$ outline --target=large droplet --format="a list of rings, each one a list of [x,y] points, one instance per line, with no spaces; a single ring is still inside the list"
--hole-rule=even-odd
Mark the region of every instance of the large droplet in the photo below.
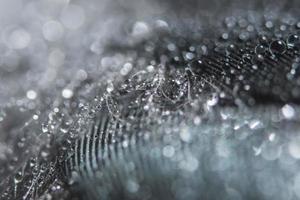
[[[286,45],[284,41],[280,40],[276,40],[270,43],[272,44],[269,45],[269,49],[271,53],[271,54],[275,55],[273,54],[284,54],[286,51]]]

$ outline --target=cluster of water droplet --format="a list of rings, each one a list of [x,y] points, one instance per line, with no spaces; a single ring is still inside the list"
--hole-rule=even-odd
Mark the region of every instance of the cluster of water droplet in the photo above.
[[[114,123],[126,124],[128,130],[135,130],[137,122],[143,127],[137,135],[146,145],[124,138],[120,148],[133,148],[136,153],[126,152],[122,156],[128,160],[110,160],[109,156],[103,158],[109,165],[103,170],[109,175],[118,170],[125,173],[119,177],[127,192],[134,196],[153,195],[143,184],[138,175],[143,175],[140,170],[133,174],[139,156],[152,163],[161,163],[166,169],[158,172],[152,164],[148,176],[163,175],[172,183],[171,193],[179,199],[196,198],[199,193],[192,185],[202,187],[203,180],[194,177],[204,178],[202,170],[221,180],[219,186],[228,198],[241,199],[246,195],[243,191],[255,184],[264,198],[283,199],[299,198],[300,179],[299,170],[300,147],[298,133],[299,109],[295,102],[300,97],[299,83],[299,24],[294,18],[288,17],[261,20],[262,14],[256,13],[240,16],[236,15],[227,17],[214,29],[205,27],[205,20],[164,19],[152,16],[129,23],[132,18],[121,15],[111,17],[109,11],[98,12],[103,2],[85,3],[55,0],[31,1],[27,3],[17,0],[12,0],[6,12],[0,12],[7,20],[1,22],[0,65],[1,88],[0,103],[1,142],[0,147],[0,175],[1,197],[5,199],[33,199],[41,196],[45,199],[63,198],[65,194],[59,169],[65,160],[65,156],[74,154],[74,144],[78,138],[86,136],[91,124],[103,111],[114,119]],[[257,106],[264,102],[265,95],[281,102],[280,106]],[[109,177],[110,183],[99,188],[103,197],[113,189],[114,180]],[[75,168],[67,183],[71,185],[80,178]],[[146,115],[141,120],[140,116],[127,112],[137,109]],[[245,172],[255,180],[247,181],[247,177],[241,181],[239,176]],[[177,181],[172,178],[177,169],[181,174]],[[120,142],[118,135],[111,140],[113,144]],[[225,109],[224,105],[238,108]],[[113,133],[117,130],[111,127],[109,132]],[[228,177],[231,170],[237,173]],[[246,108],[248,104],[257,108]],[[19,12],[22,16],[22,20],[17,16]],[[183,185],[189,181],[188,187]],[[286,179],[285,174],[291,174]]]

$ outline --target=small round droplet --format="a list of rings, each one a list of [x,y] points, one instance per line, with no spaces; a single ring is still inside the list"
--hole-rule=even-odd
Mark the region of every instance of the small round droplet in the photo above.
[[[287,104],[284,106],[283,106],[281,110],[283,115],[286,119],[292,119],[295,115],[295,111],[293,107],[291,105]]]
[[[150,29],[148,25],[147,24],[147,23],[140,21],[136,22],[133,26],[132,32],[132,36],[138,38],[143,38],[148,36],[150,32]]]
[[[270,29],[274,27],[272,26],[274,26],[272,21],[267,21],[265,24],[266,28]]]
[[[286,50],[286,45],[284,41],[280,40],[276,40],[272,42],[271,43],[269,47],[270,52],[274,55],[275,54],[284,54]]]
[[[207,101],[207,105],[211,107],[212,106],[214,106],[218,103],[219,99],[218,94],[214,93],[211,98],[210,97]]]
[[[204,62],[201,60],[194,60],[190,62],[189,65],[189,66],[194,73],[199,73],[203,70],[205,66],[204,67]]]
[[[66,88],[62,90],[62,94],[63,98],[68,99],[70,99],[73,95],[73,91],[67,88]]]
[[[226,54],[229,55],[233,52],[237,50],[236,46],[233,44],[231,44],[227,46],[226,49]]]
[[[264,56],[262,54],[258,54],[254,56],[253,56],[252,60],[252,64],[259,64],[263,62],[264,60]]]
[[[261,55],[265,54],[265,53],[267,50],[266,46],[262,45],[263,44],[258,44],[255,48],[255,53],[258,54],[263,54]]]
[[[131,63],[125,63],[123,67],[120,71],[121,75],[125,76],[126,75],[131,71],[133,66],[132,65]]]
[[[298,35],[297,34],[294,34],[290,35],[287,39],[287,43],[288,47],[294,47],[296,45],[300,44],[300,39]]]
[[[239,34],[239,38],[241,41],[245,41],[249,39],[250,36],[248,32],[243,32]]]
[[[245,62],[251,62],[252,56],[251,55],[246,53],[247,54],[243,54],[242,56],[242,60]]]
[[[223,40],[227,40],[229,37],[228,33],[223,33],[221,37]]]
[[[106,89],[108,93],[111,93],[114,89],[114,85],[111,83],[108,84]]]
[[[22,172],[18,172],[17,174],[16,172],[14,179],[15,183],[20,183],[23,179],[23,177]]]
[[[32,100],[36,99],[37,95],[37,94],[34,90],[30,90],[28,91],[27,91],[26,95],[28,99]]]

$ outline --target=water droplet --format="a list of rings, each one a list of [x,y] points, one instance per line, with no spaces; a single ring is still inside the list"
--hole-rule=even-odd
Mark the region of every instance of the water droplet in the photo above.
[[[294,34],[290,35],[287,39],[287,43],[288,47],[293,47],[299,44],[300,43],[300,39],[298,35],[297,34]]]
[[[223,40],[227,40],[229,38],[229,34],[227,33],[223,33],[221,37]]]
[[[145,22],[139,21],[137,22],[133,25],[132,34],[132,36],[138,38],[143,38],[148,36],[150,32],[150,28],[149,27]]]
[[[251,62],[252,58],[252,55],[251,55],[247,53],[242,55],[242,60],[245,62]]]
[[[171,43],[167,45],[167,49],[170,51],[175,51],[176,49],[176,48],[175,44]]]
[[[15,184],[16,183],[20,183],[23,179],[23,175],[21,171],[20,171],[16,173],[14,177]]]
[[[63,98],[68,99],[70,99],[73,95],[73,91],[70,89],[66,88],[62,90],[62,94]]]
[[[193,53],[189,52],[188,51],[185,55],[186,60],[192,60],[195,56]]]
[[[295,115],[295,111],[293,107],[287,104],[286,105],[282,107],[281,111],[283,115],[286,119],[292,119]]]
[[[228,28],[231,28],[235,26],[236,24],[236,18],[234,17],[226,17],[225,19],[225,23]]]
[[[198,116],[196,116],[193,121],[195,125],[199,125],[201,122],[201,118]]]
[[[131,71],[133,67],[131,63],[125,63],[121,70],[120,71],[121,75],[125,76],[126,75]]]
[[[28,91],[27,91],[26,95],[28,99],[32,100],[36,99],[37,95],[37,94],[34,90],[30,90]]]
[[[76,76],[78,80],[83,81],[87,79],[88,75],[86,71],[82,69],[81,69],[77,72]]]
[[[257,70],[258,68],[258,67],[255,63],[253,66],[252,64],[252,69]]]
[[[49,131],[48,126],[49,125],[43,124],[42,125],[42,131],[43,133],[47,133]]]
[[[183,128],[180,132],[180,138],[183,140],[181,141],[188,142],[191,140],[191,134],[188,128]]]
[[[264,60],[264,56],[261,54],[258,54],[254,55],[251,61],[252,61],[252,64],[259,64],[263,62]]]
[[[106,89],[108,93],[111,93],[114,89],[114,85],[111,83],[108,84]]]
[[[243,41],[244,41],[248,40],[250,36],[248,32],[244,31],[245,32],[241,32],[239,35],[239,39]]]
[[[255,48],[255,52],[256,54],[260,54],[264,55],[266,53],[267,49],[267,47],[261,44],[258,44]]]
[[[49,152],[45,151],[41,151],[41,155],[43,158],[47,158],[49,156]]]
[[[274,27],[272,26],[274,26],[272,21],[267,21],[265,24],[266,28],[270,29]]]
[[[155,23],[157,28],[159,28],[161,30],[168,30],[169,25],[168,24],[166,21],[162,20],[157,20]]]
[[[271,133],[268,138],[269,138],[269,141],[273,142],[275,140],[276,134],[272,133]]]
[[[276,40],[272,42],[271,43],[269,47],[270,53],[274,55],[279,54],[284,54],[286,50],[286,45],[284,41],[280,40]]]
[[[262,128],[263,125],[261,121],[259,120],[258,120],[254,119],[256,120],[251,120],[248,125],[249,125],[249,128],[253,130],[259,129]]]
[[[154,72],[155,68],[154,70],[154,66],[150,65],[148,66],[147,67],[147,71],[150,72]]]
[[[211,98],[207,100],[207,105],[210,106],[214,106],[218,103],[219,99],[219,97],[217,93],[214,93]]]

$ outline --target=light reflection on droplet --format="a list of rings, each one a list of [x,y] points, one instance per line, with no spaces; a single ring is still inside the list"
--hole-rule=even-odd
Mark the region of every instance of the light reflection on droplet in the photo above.
[[[125,63],[123,67],[120,71],[121,75],[125,76],[126,75],[131,71],[133,66],[132,65],[131,63]]]
[[[286,105],[282,107],[281,111],[283,115],[286,119],[292,119],[295,115],[295,111],[294,109],[291,105],[287,104]]]
[[[62,90],[62,94],[63,98],[68,99],[70,99],[73,95],[73,91],[70,89],[66,88]]]
[[[30,90],[28,91],[27,91],[26,95],[28,99],[32,100],[36,99],[37,95],[37,94],[34,90]]]
[[[139,21],[137,22],[133,25],[132,34],[134,37],[141,38],[148,36],[149,32],[150,34],[150,29],[148,25],[145,22]]]

